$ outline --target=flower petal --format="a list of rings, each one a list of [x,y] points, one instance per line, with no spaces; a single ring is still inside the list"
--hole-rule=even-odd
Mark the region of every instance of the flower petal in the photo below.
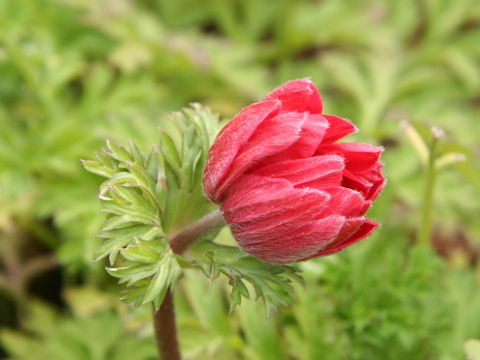
[[[290,194],[293,187],[291,183],[284,179],[276,178],[271,178],[253,175],[245,175],[229,189],[224,198],[222,204],[223,208],[234,210],[246,206],[264,202],[275,199],[284,197]]]
[[[317,154],[321,155],[324,154],[335,154],[343,156],[345,159],[345,163],[346,169],[352,172],[363,172],[373,167],[378,161],[383,149],[379,147],[361,143],[336,143],[332,144],[321,144],[317,150]]]
[[[362,193],[365,199],[374,201],[373,200],[377,198],[383,188],[385,184],[385,179],[381,173],[381,169],[383,165],[381,163],[377,163],[369,170],[363,173],[357,173],[355,174],[345,169],[343,175],[342,186],[358,191]]]
[[[345,187],[338,186],[333,188],[325,189],[331,196],[329,202],[318,215],[318,218],[329,216],[332,214],[337,214],[349,217],[354,217],[363,216],[370,206],[371,202],[364,199],[361,193]]]
[[[321,115],[313,114],[315,115],[309,114],[305,120],[298,139],[287,149],[268,158],[264,161],[270,163],[301,158],[310,157],[314,155],[317,148],[321,144],[327,129],[329,125],[327,120]]]
[[[310,258],[319,256],[332,254],[338,252],[347,247],[363,239],[368,236],[378,227],[378,223],[370,220],[366,220],[364,224],[359,228],[356,233],[349,238],[343,243],[339,245],[335,246],[329,246],[323,250],[312,256]]]
[[[366,179],[372,183],[370,190],[366,197],[369,200],[373,200],[377,198],[385,185],[386,181],[384,177],[381,172],[383,165],[384,164],[378,163],[364,175],[365,179]]]
[[[304,189],[296,189],[287,181],[283,179],[278,179],[268,178],[252,175],[248,175],[241,178],[229,191],[226,195],[222,204],[222,209],[225,219],[232,227],[240,230],[247,231],[252,228],[261,230],[262,228],[274,226],[280,222],[289,220],[303,214],[305,218],[304,222],[313,218],[313,214],[317,213],[326,204],[330,197],[330,195],[323,191]]]
[[[322,114],[327,119],[329,123],[329,127],[326,132],[325,136],[323,140],[324,143],[331,143],[346,136],[350,134],[358,131],[358,129],[351,121],[339,117],[334,115],[330,115]]]
[[[240,209],[235,212],[225,212],[225,218],[235,233],[245,235],[251,235],[252,240],[255,238],[261,241],[265,238],[275,233],[282,235],[313,220],[315,216],[329,199],[329,195],[327,193],[315,190],[306,192],[300,195],[294,193],[301,193],[301,191],[295,189],[290,196],[280,199],[274,199],[274,200]]]
[[[238,152],[245,145],[259,125],[270,115],[277,111],[280,107],[280,101],[263,101],[244,108],[241,112],[224,127],[217,137],[210,150],[204,176],[204,186],[205,192],[210,199],[215,202],[219,201],[221,193],[219,194],[216,189],[219,183],[228,171]]]
[[[288,233],[280,234],[273,234],[262,242],[251,243],[248,236],[244,237],[234,234],[240,246],[247,252],[258,258],[269,262],[282,264],[302,260],[315,254],[336,238],[345,221],[344,217],[335,215],[331,217],[304,224],[303,226]]]
[[[287,180],[297,187],[304,187],[320,189],[327,187],[340,186],[342,179],[342,171],[344,168],[344,163],[343,158],[337,155],[322,155],[303,159],[291,160],[275,163],[255,170],[252,174],[276,178],[282,178]]]
[[[264,159],[288,148],[299,138],[301,129],[306,118],[306,114],[294,113],[283,113],[274,117],[265,119],[262,124],[258,126],[255,132],[246,144],[241,148],[225,176],[217,185],[215,192],[215,198],[220,200],[224,193],[233,183],[238,177],[249,170],[252,166],[264,163]]]
[[[359,217],[351,218],[347,219],[343,225],[342,228],[334,241],[328,244],[326,247],[331,248],[335,248],[343,243],[359,230],[361,226],[365,223],[366,219],[362,216],[363,217]]]
[[[319,114],[322,112],[323,106],[320,95],[317,89],[310,79],[306,78],[290,81],[276,89],[265,98],[265,100],[272,100],[277,99],[282,102],[282,111],[296,111],[300,112],[307,111],[313,114]]]

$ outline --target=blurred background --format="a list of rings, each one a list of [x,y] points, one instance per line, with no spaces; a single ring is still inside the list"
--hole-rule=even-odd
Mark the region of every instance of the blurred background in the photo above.
[[[362,130],[353,139],[383,145],[387,186],[369,214],[382,225],[375,235],[337,255],[301,263],[307,288],[298,287],[296,301],[265,322],[261,305],[250,300],[229,314],[226,285],[220,282],[210,285],[192,273],[182,279],[175,298],[182,350],[186,359],[400,359],[465,359],[466,340],[480,338],[480,1],[476,0],[92,0],[2,0],[0,10],[0,358],[38,360],[156,360],[149,306],[134,312],[118,301],[119,288],[104,270],[105,264],[91,262],[100,240],[95,237],[103,221],[97,196],[101,179],[84,171],[79,159],[91,158],[107,138],[123,143],[132,138],[147,151],[157,140],[157,130],[168,111],[177,110],[193,101],[204,103],[225,120],[287,80],[309,76],[318,86],[325,102],[325,112],[349,118]],[[429,127],[440,126],[447,133],[439,142],[439,154],[446,159],[437,179],[434,196],[434,228],[432,243],[427,247],[416,244],[424,192],[425,170],[411,134],[412,128],[429,143]],[[400,126],[406,120],[413,127]]]

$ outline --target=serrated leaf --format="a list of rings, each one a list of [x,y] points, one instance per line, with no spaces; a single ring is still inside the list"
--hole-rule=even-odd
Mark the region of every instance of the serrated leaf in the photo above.
[[[119,161],[122,162],[134,161],[133,157],[124,147],[120,146],[109,140],[106,141],[106,142],[109,153],[110,156]]]
[[[112,253],[118,254],[119,250],[131,242],[131,238],[112,238],[106,241],[105,241],[97,248],[96,253],[95,261],[97,261],[107,256]],[[115,259],[114,258],[109,260],[111,264],[113,263]]]
[[[244,281],[248,282],[254,287],[256,298],[263,302],[267,317],[280,305],[286,306],[293,298],[293,290],[292,281],[299,282],[303,280],[299,274],[299,270],[292,266],[270,264],[256,259],[242,252],[238,247],[219,245],[208,241],[196,244],[193,250],[204,254],[203,260],[197,260],[192,264],[201,269],[204,274],[212,281],[219,277],[221,273],[229,278],[229,283],[232,287],[231,296],[231,309],[240,304],[242,297],[249,298],[250,294]]]
[[[137,163],[130,162],[126,162],[126,165],[130,173],[134,176],[135,184],[137,184],[149,191],[155,189],[155,184],[156,178],[151,177],[148,171],[144,166]],[[152,194],[153,196],[153,191]]]
[[[154,250],[146,246],[140,246],[141,243],[137,242],[135,245],[131,245],[126,248],[121,250],[121,253],[124,258],[132,262],[136,262],[140,263],[149,264],[153,263],[156,261],[158,253]]]
[[[129,222],[124,216],[114,216],[110,217],[107,217],[101,231],[103,232],[118,228],[123,228],[132,226],[137,225],[137,224],[133,222]]]
[[[131,140],[128,141],[130,151],[130,155],[131,154],[133,158],[133,162],[136,163],[143,165],[145,162],[145,156],[136,143]]]
[[[214,133],[218,129],[218,118],[207,109],[198,105],[192,105],[193,109],[185,109],[181,112],[172,113],[162,125],[160,150],[164,159],[164,171],[167,190],[165,206],[163,213],[162,222],[165,231],[169,231],[175,226],[182,226],[192,222],[208,212],[209,203],[202,194],[202,173],[210,145],[210,134],[201,133],[207,128],[211,128]]]
[[[108,214],[107,219],[98,237],[106,239],[97,252],[96,256],[97,260],[108,256],[110,264],[114,263],[120,250],[137,241],[137,239],[148,240],[157,239],[164,242],[164,234],[160,224],[161,204],[163,200],[163,196],[159,190],[157,182],[161,178],[158,174],[158,149],[153,148],[148,159],[134,142],[130,141],[127,149],[107,140],[108,149],[96,154],[98,162],[86,162],[86,168],[95,172],[98,168],[106,169],[109,179],[101,184],[99,196],[103,207],[102,211]]]
[[[112,198],[107,196],[107,195],[113,183],[114,184],[119,184],[123,185],[129,183],[133,184],[135,180],[133,176],[126,172],[123,171],[115,173],[109,180],[103,182],[100,186],[99,197],[101,200],[110,199]]]
[[[99,162],[103,163],[105,167],[107,167],[113,170],[117,170],[118,166],[118,162],[107,155],[106,151],[103,147],[101,152],[95,152],[95,156]]]
[[[139,236],[142,240],[149,241],[160,238],[164,238],[166,236],[165,235],[161,227],[157,226],[154,226],[149,228],[149,230],[143,234]]]
[[[97,253],[97,260],[108,256],[111,266],[107,271],[129,287],[125,299],[137,305],[152,301],[156,304],[162,299],[168,287],[173,285],[181,272],[181,265],[169,247],[164,233],[175,227],[180,229],[208,212],[212,206],[203,195],[201,176],[212,137],[208,129],[217,131],[218,119],[209,111],[196,104],[193,109],[171,114],[161,127],[159,148],[154,145],[147,158],[134,142],[130,141],[126,148],[107,140],[107,149],[96,155],[99,161],[89,164],[93,169],[109,178],[101,184],[99,196],[102,206],[102,211],[108,215],[99,237],[105,239]],[[191,264],[185,261],[182,266],[191,267]],[[158,160],[162,154],[163,168]],[[241,294],[245,295],[245,290],[239,288]]]
[[[191,172],[190,177],[191,175],[191,180],[189,186],[190,189],[193,189],[196,183],[197,183],[203,179],[203,170],[204,164],[202,160],[202,156],[203,154],[202,152],[198,152],[198,153],[192,162]]]
[[[123,199],[128,202],[142,208],[146,212],[156,214],[159,210],[155,201],[154,195],[149,192],[148,190],[144,191],[144,188],[137,186],[114,186],[115,193],[119,195]]]
[[[115,170],[106,166],[102,163],[98,161],[90,160],[82,160],[83,165],[86,170],[95,174],[105,177],[110,178],[115,174]]]
[[[126,224],[132,224],[132,225],[119,228],[116,228],[108,230],[102,230],[98,235],[98,237],[103,238],[112,238],[129,237],[133,237],[142,235],[146,233],[151,229],[150,225],[139,224],[135,222],[129,222]],[[115,217],[120,219],[123,217]]]
[[[151,263],[147,264],[141,264],[130,266],[121,267],[113,268],[106,268],[107,272],[112,276],[120,279],[118,283],[127,283],[130,285],[138,281],[149,277],[153,275],[156,271],[156,265]]]
[[[156,304],[160,304],[168,288],[174,285],[181,273],[181,267],[169,246],[163,241],[152,241],[148,242],[138,241],[121,250],[121,255],[125,260],[122,267],[112,268],[106,270],[113,276],[119,279],[119,283],[125,283],[133,288],[127,290],[127,294],[123,299],[137,306],[153,301]]]
[[[144,209],[138,206],[135,206],[129,203],[123,204],[118,202],[110,201],[104,204],[103,212],[120,216],[126,216],[130,221],[137,222],[142,224],[151,225],[155,224],[157,219],[154,214],[144,211]]]
[[[231,298],[230,311],[231,313],[235,307],[241,304],[241,301],[242,297],[249,299],[250,297],[249,291],[244,282],[240,279],[235,282],[234,284],[232,280],[228,283],[232,286],[231,295],[230,293]]]
[[[180,155],[171,136],[164,131],[160,132],[161,139],[161,143],[162,147],[161,150],[163,155],[165,159],[173,169],[177,169],[181,167],[182,163],[181,162]]]
[[[175,282],[180,274],[180,268],[178,265],[176,266],[169,261],[165,261],[163,264],[159,265],[159,268],[156,274],[152,279],[149,284],[145,292],[143,303],[147,303],[156,299],[158,299],[157,301],[161,303],[162,302],[166,292],[171,284]],[[171,260],[175,261],[174,259]]]
[[[152,179],[157,180],[159,175],[158,173],[159,171],[159,157],[158,148],[155,144],[146,161],[146,163],[145,167],[147,170]]]

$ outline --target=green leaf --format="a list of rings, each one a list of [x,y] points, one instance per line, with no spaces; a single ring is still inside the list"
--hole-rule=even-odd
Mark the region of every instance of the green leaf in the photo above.
[[[105,241],[96,252],[96,261],[108,256],[111,264],[115,262],[120,251],[140,239],[145,240],[162,239],[166,241],[160,222],[161,216],[161,209],[163,201],[162,188],[158,183],[159,179],[158,152],[154,146],[147,160],[147,158],[133,141],[129,141],[129,150],[110,141],[106,141],[108,149],[96,154],[98,161],[84,161],[85,169],[95,173],[101,173],[109,179],[100,185],[99,197],[103,208],[103,212],[108,214],[104,225],[99,235]]]
[[[150,264],[155,261],[157,255],[156,251],[146,246],[138,246],[138,242],[133,246],[131,245],[121,251],[122,256],[126,259],[132,262],[142,263],[146,264]]]
[[[116,145],[115,143],[109,140],[106,141],[106,142],[109,153],[108,153],[111,157],[120,162],[130,162],[134,161],[134,159],[133,155],[128,152],[124,147]]]
[[[116,256],[121,249],[131,242],[131,239],[128,237],[121,237],[119,238],[112,238],[105,241],[101,244],[99,248],[97,248],[96,253],[95,261],[100,260],[105,257],[111,255],[110,263],[114,263]]]
[[[156,306],[160,305],[168,288],[174,285],[181,273],[181,267],[166,241],[144,241],[138,240],[133,244],[131,244],[120,252],[121,256],[126,260],[122,262],[122,267],[107,268],[109,274],[119,279],[119,283],[125,283],[132,288],[127,288],[126,295],[123,299],[137,306],[150,302],[154,302]]]
[[[130,154],[132,155],[134,164],[135,163],[142,164],[142,166],[145,162],[145,156],[136,143],[131,140],[128,141],[128,142],[130,150]]]
[[[68,316],[65,312],[60,313],[45,305],[29,302],[27,307],[29,320],[26,324],[24,332],[1,329],[0,334],[0,340],[3,347],[11,357],[20,360],[57,360],[70,359],[74,360],[93,359],[126,359],[125,352],[130,359],[135,353],[135,359],[146,360],[154,358],[156,353],[154,344],[151,339],[138,339],[125,325],[121,314],[107,302],[95,311],[76,317]],[[43,325],[42,322],[46,316],[51,316],[55,321],[52,325],[48,324]],[[105,294],[97,293],[101,296],[108,296]]]
[[[115,174],[115,170],[111,168],[106,166],[102,163],[98,161],[90,160],[82,160],[82,164],[85,168],[88,171],[104,177],[110,178]]]
[[[160,151],[164,160],[164,173],[167,187],[164,212],[162,218],[162,224],[165,231],[185,226],[209,212],[212,206],[203,195],[202,176],[209,148],[213,139],[212,133],[216,134],[219,128],[218,123],[218,117],[212,114],[210,110],[194,103],[191,108],[185,109],[181,112],[172,113],[162,125],[160,144]]]
[[[166,292],[168,288],[174,285],[181,273],[181,269],[174,256],[169,256],[164,258],[162,262],[158,264],[159,268],[156,274],[151,281],[145,292],[143,304],[154,300],[156,307],[159,307],[162,302]]]
[[[293,281],[303,283],[303,279],[299,274],[299,270],[292,266],[270,264],[251,257],[237,247],[221,245],[209,241],[205,241],[195,245],[193,251],[204,254],[204,259],[193,261],[193,265],[197,267],[212,281],[216,279],[222,274],[228,277],[231,288],[231,303],[230,310],[241,303],[242,298],[249,298],[250,296],[246,283],[250,283],[253,287],[255,291],[255,297],[262,300],[267,317],[281,305],[285,306],[292,300],[294,289],[292,283]]]
[[[162,153],[165,159],[168,163],[173,169],[177,169],[181,167],[181,163],[180,156],[174,142],[169,134],[164,131],[161,131],[160,134],[161,137]]]
[[[146,161],[146,163],[145,167],[147,170],[149,174],[152,179],[156,179],[158,182],[159,170],[159,161],[158,146],[154,145]]]
[[[119,225],[109,229],[105,228],[98,234],[98,237],[107,239],[109,238],[128,237],[141,236],[149,232],[152,228],[150,225],[140,224],[137,222],[131,221],[127,221],[128,217],[124,216],[115,216],[114,219],[118,219],[122,221]]]
[[[133,264],[130,266],[121,267],[113,268],[107,268],[108,273],[112,276],[120,279],[118,283],[127,283],[127,287],[141,280],[149,277],[155,274],[156,270],[156,265],[153,263],[149,263],[147,264]]]
[[[83,161],[85,169],[108,178],[100,186],[99,196],[102,206],[102,211],[107,214],[107,219],[99,235],[104,241],[97,251],[96,260],[108,257],[111,266],[107,270],[110,275],[118,278],[120,283],[127,284],[127,290],[123,299],[138,306],[147,302],[152,302],[159,306],[169,286],[173,286],[181,272],[181,265],[189,267],[187,263],[180,264],[170,248],[165,235],[174,228],[178,230],[206,214],[214,206],[203,196],[202,176],[207,154],[213,138],[209,131],[218,132],[218,118],[207,109],[195,104],[192,109],[171,114],[162,125],[159,146],[154,145],[148,158],[132,140],[126,148],[107,140],[107,149],[97,154],[97,161]],[[159,153],[162,157],[164,167],[160,166]]]

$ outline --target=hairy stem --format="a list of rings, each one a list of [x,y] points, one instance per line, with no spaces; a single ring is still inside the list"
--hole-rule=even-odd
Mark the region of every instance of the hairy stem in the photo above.
[[[225,225],[224,219],[220,210],[216,210],[199,219],[199,220],[183,230],[171,239],[170,244],[173,252],[177,254],[181,254],[194,243],[202,239],[212,232],[217,230]]]
[[[175,321],[175,313],[173,299],[173,289],[169,289],[165,296],[162,304],[158,310],[153,309],[154,328],[158,351],[162,360],[178,360],[182,358],[180,354]],[[170,246],[175,254],[181,254],[194,243],[204,238],[210,233],[219,229],[226,224],[220,210],[216,210],[200,219],[173,237],[170,241]]]
[[[169,289],[166,293],[162,305],[158,310],[153,309],[154,325],[155,335],[158,351],[161,360],[180,360],[181,358],[177,336],[175,320],[175,312],[172,291]]]

